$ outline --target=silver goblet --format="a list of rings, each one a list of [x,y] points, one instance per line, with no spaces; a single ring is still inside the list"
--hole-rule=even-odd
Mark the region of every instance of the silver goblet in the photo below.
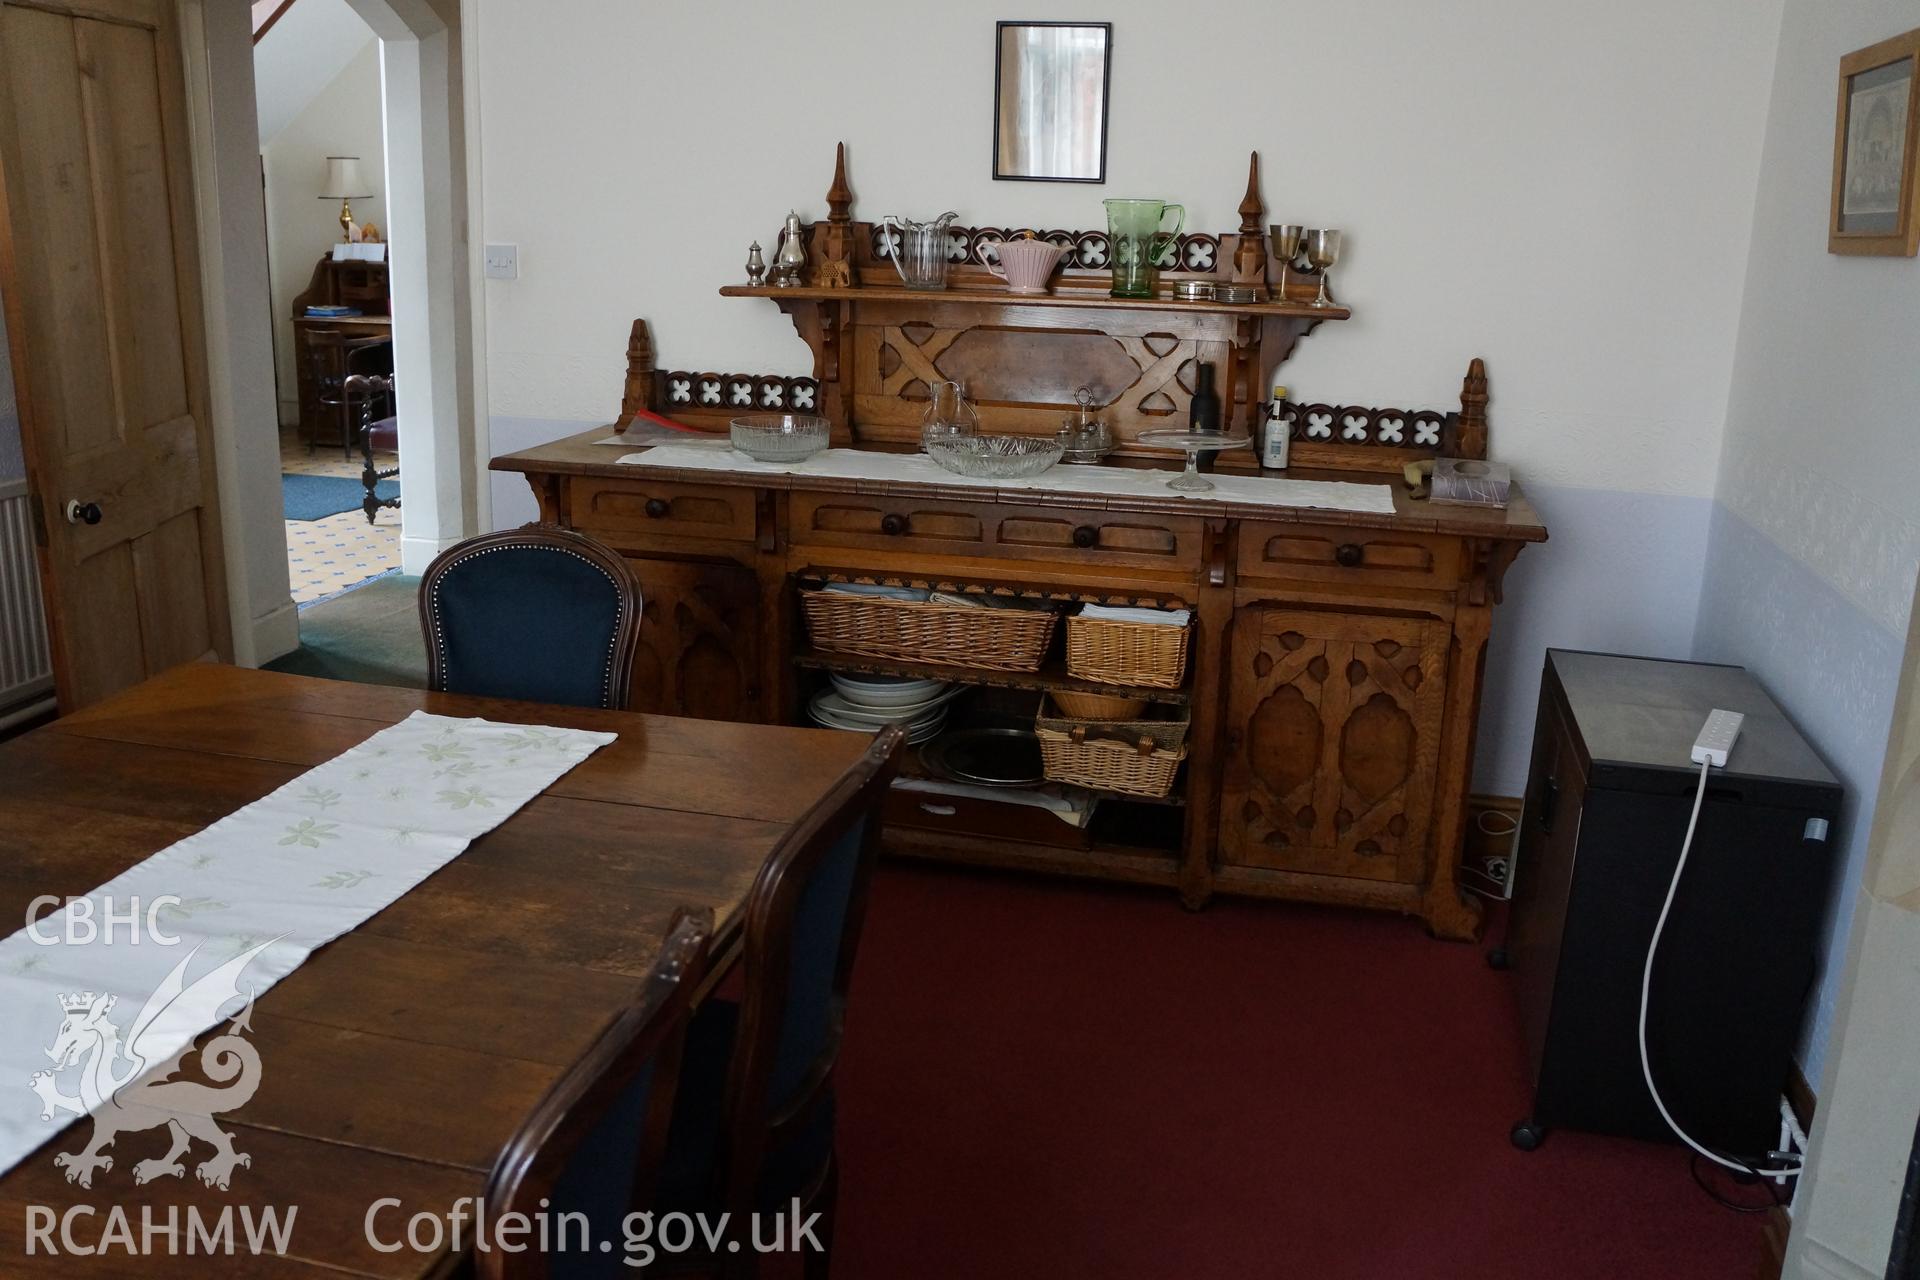
[[[1320,273],[1319,290],[1314,305],[1324,307],[1334,305],[1327,292],[1328,271],[1338,261],[1342,247],[1342,234],[1339,230],[1317,229],[1306,233],[1305,244],[1309,264]]]
[[[1301,224],[1272,224],[1269,229],[1269,236],[1273,251],[1280,265],[1277,299],[1283,302],[1287,300],[1286,286],[1288,277],[1299,257],[1305,232]]]

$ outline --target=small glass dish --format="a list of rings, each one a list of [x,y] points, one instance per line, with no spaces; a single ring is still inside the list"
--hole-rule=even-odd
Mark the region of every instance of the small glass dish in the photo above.
[[[974,478],[1009,479],[1032,477],[1047,470],[1060,460],[1062,445],[1058,438],[1002,435],[972,435],[929,440],[926,445],[927,451],[941,467],[953,473]]]
[[[803,461],[828,447],[830,427],[827,418],[809,415],[764,413],[746,415],[730,421],[730,442],[735,449],[759,462],[782,463]]]

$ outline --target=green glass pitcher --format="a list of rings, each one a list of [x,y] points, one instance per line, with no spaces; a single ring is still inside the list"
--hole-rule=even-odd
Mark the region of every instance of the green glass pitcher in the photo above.
[[[1103,202],[1107,210],[1109,229],[1109,259],[1112,271],[1111,296],[1122,298],[1151,298],[1155,296],[1157,281],[1156,262],[1174,246],[1184,226],[1184,206],[1147,199],[1108,199]],[[1172,230],[1162,230],[1167,213],[1175,214]]]

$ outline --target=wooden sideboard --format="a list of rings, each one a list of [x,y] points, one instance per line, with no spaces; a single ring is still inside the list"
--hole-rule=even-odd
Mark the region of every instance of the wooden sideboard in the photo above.
[[[825,411],[844,446],[910,450],[913,383],[956,372],[943,358],[957,347],[994,389],[978,399],[985,429],[1051,433],[1080,385],[1093,385],[1124,446],[1105,466],[1175,468],[1173,460],[1131,446],[1139,428],[1184,420],[1196,360],[1221,361],[1229,418],[1249,425],[1255,391],[1301,335],[1348,312],[1304,303],[1318,281],[1298,278],[1259,303],[1213,306],[1103,298],[1097,268],[1071,269],[1048,300],[1012,299],[967,267],[979,233],[957,238],[953,289],[906,298],[872,267],[872,226],[851,222],[844,167],[836,165],[828,222],[808,229],[810,245],[853,270],[798,289],[723,291],[777,298],[815,354],[811,377],[657,371],[648,326],[635,322],[620,419],[608,427],[493,460],[493,469],[525,474],[545,520],[592,535],[628,556],[645,596],[631,705],[642,710],[713,718],[802,722],[806,697],[834,669],[942,676],[1011,697],[1085,685],[1066,674],[1057,652],[1037,674],[849,657],[812,649],[799,614],[798,591],[810,582],[859,581],[1010,592],[1052,600],[1189,606],[1195,615],[1186,684],[1130,694],[1187,706],[1189,757],[1168,800],[1107,799],[1086,829],[1011,803],[895,793],[885,840],[890,853],[1166,886],[1195,908],[1218,892],[1374,907],[1417,915],[1443,938],[1476,937],[1482,911],[1457,885],[1486,646],[1505,571],[1524,545],[1547,533],[1519,488],[1504,511],[1430,505],[1397,483],[1409,459],[1487,455],[1487,377],[1472,361],[1457,411],[1297,405],[1294,477],[1393,484],[1392,515],[1236,504],[1212,495],[1103,497],[934,483],[861,481],[620,465],[625,448],[596,443],[646,413],[714,432],[745,408]],[[1242,234],[1182,243],[1192,274],[1266,280],[1256,170],[1242,205]]]

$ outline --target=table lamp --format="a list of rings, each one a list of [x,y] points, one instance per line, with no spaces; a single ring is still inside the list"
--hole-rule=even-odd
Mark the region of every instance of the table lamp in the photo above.
[[[327,170],[320,198],[324,200],[338,199],[342,202],[339,218],[343,233],[343,240],[350,241],[353,221],[350,201],[355,198],[368,199],[374,194],[368,190],[359,170],[359,158],[352,156],[327,156]]]

